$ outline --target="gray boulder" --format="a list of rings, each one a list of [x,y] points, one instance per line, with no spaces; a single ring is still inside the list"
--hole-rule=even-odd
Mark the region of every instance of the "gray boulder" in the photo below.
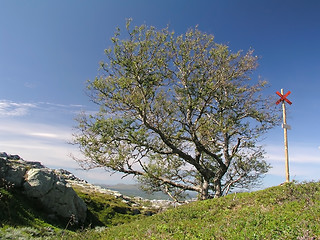
[[[46,168],[38,162],[29,162],[21,159],[17,160],[13,160],[5,157],[0,157],[0,179],[4,179],[6,183],[13,185],[14,187],[21,188],[23,193],[28,197],[37,199],[47,211],[50,215],[54,215],[70,219],[71,218],[77,222],[84,222],[86,218],[87,207],[85,203],[76,193],[61,175],[57,175],[53,170]]]
[[[37,198],[49,211],[65,218],[69,218],[73,217],[76,221],[80,222],[84,222],[86,217],[87,207],[85,203],[75,192],[72,187],[68,185],[64,179],[56,175],[53,170],[49,169],[31,169],[27,171],[25,181],[23,185],[24,193],[29,197]]]
[[[6,152],[0,152],[0,157],[3,158],[8,158],[8,156]]]

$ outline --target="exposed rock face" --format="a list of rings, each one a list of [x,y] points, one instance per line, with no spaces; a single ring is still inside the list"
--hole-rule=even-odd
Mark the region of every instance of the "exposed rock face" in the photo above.
[[[49,169],[30,169],[26,174],[25,181],[23,185],[24,192],[27,196],[36,198],[40,200],[45,207],[49,208],[53,212],[63,217],[68,218],[72,215],[82,222],[85,220],[86,216],[87,207],[83,200],[79,198],[70,185],[66,183],[64,179],[56,175],[53,170]]]
[[[65,218],[69,218],[72,216],[77,222],[84,222],[86,217],[87,207],[83,200],[79,197],[72,188],[65,180],[62,176],[57,175],[53,170],[46,168],[38,162],[28,162],[21,159],[16,160],[0,157],[0,178],[5,179],[8,183],[12,184],[16,187],[21,187],[25,195],[32,198],[38,199],[47,210],[49,212]]]

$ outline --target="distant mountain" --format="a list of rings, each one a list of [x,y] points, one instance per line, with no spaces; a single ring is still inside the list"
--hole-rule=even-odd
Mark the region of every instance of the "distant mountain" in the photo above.
[[[143,198],[153,200],[151,199],[164,200],[171,200],[169,196],[161,192],[156,192],[152,194],[149,194],[140,189],[140,185],[138,184],[118,184],[114,185],[100,184],[94,184],[110,190],[117,191],[124,195],[132,197],[141,197]]]

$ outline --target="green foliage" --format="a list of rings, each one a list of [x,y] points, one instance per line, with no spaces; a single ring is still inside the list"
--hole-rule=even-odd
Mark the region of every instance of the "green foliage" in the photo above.
[[[187,190],[198,192],[202,199],[210,198],[210,193],[218,197],[233,187],[249,187],[257,182],[262,174],[266,173],[270,167],[263,159],[263,150],[257,143],[261,135],[274,126],[279,120],[276,112],[271,109],[268,100],[262,97],[261,91],[265,88],[266,82],[251,83],[251,74],[257,66],[257,57],[253,55],[253,49],[245,53],[241,51],[233,53],[226,45],[215,43],[212,35],[201,32],[198,28],[191,29],[184,34],[177,36],[167,28],[160,30],[144,25],[132,28],[129,20],[126,26],[127,36],[126,40],[120,39],[121,33],[119,28],[112,40],[112,46],[105,51],[107,60],[101,63],[102,74],[92,81],[88,81],[88,88],[94,102],[100,106],[100,111],[95,115],[81,115],[78,119],[78,131],[74,135],[74,143],[78,144],[86,159],[78,160],[83,167],[105,167],[108,171],[136,175],[148,191],[164,191],[175,199]]]

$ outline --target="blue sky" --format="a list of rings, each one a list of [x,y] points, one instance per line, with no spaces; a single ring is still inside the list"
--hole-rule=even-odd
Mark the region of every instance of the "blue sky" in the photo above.
[[[288,109],[288,122],[292,127],[288,134],[289,140],[290,173],[291,178],[299,181],[319,180],[320,162],[320,128],[318,123],[320,114],[320,35],[320,1],[314,0],[240,0],[164,0],[160,1],[152,0],[93,0],[89,1],[75,0],[36,1],[0,0],[0,150],[13,154],[18,154],[26,160],[41,161],[44,165],[54,168],[64,168],[93,183],[125,183],[131,180],[121,179],[119,174],[110,175],[102,170],[83,171],[69,155],[77,153],[77,148],[67,143],[71,140],[72,129],[76,124],[74,119],[78,113],[84,110],[88,112],[97,110],[85,92],[86,81],[98,75],[99,61],[105,59],[103,51],[111,45],[110,39],[115,31],[116,27],[124,28],[126,18],[132,18],[134,25],[148,24],[162,29],[168,25],[178,34],[183,33],[191,27],[198,25],[200,30],[214,35],[216,42],[228,44],[233,51],[253,49],[260,58],[255,74],[270,82],[270,86],[265,93],[271,95],[283,88],[292,92],[288,98],[294,103]],[[280,184],[285,181],[283,134],[281,127],[277,127],[268,133],[263,143],[267,152],[267,160],[273,167],[264,180],[264,187]]]

